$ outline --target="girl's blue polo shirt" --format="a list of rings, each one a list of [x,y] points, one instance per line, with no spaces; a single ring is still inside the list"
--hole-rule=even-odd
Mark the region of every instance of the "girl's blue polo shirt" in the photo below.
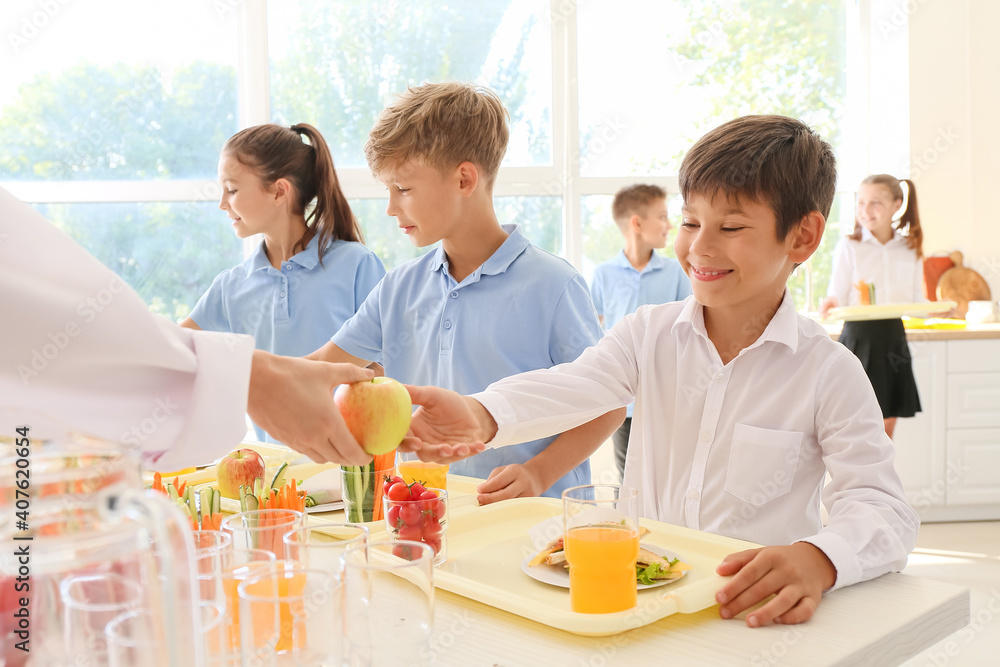
[[[516,225],[503,225],[509,237],[487,261],[458,284],[450,274],[446,255],[440,247],[389,272],[357,312],[332,338],[334,343],[349,354],[384,365],[386,375],[408,384],[441,386],[464,394],[476,393],[506,376],[572,361],[601,337],[600,327],[585,281],[569,263],[531,245]],[[492,449],[450,466],[453,473],[485,478],[495,467],[528,461],[555,439],[551,437],[514,446]],[[560,479],[545,495],[558,498],[564,488],[590,482],[589,460]]]
[[[385,274],[384,265],[372,251],[360,243],[335,240],[327,246],[321,266],[317,251],[318,240],[315,236],[304,250],[282,263],[280,270],[272,267],[261,243],[243,263],[220,273],[194,307],[191,317],[202,330],[249,334],[255,337],[256,348],[287,356],[303,356],[320,348],[358,309]],[[271,441],[261,429],[256,427],[258,438]]]

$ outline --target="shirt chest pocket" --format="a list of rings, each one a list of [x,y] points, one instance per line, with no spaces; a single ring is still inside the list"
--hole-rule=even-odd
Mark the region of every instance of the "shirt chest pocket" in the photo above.
[[[752,505],[759,506],[785,495],[790,489],[799,457],[803,439],[803,432],[766,429],[743,424],[736,424],[734,431],[725,486],[727,492]]]

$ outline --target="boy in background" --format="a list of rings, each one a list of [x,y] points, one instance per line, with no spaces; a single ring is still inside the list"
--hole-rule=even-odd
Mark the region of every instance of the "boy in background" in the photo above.
[[[918,517],[906,502],[874,391],[858,359],[817,324],[797,313],[785,283],[795,266],[807,260],[820,244],[837,183],[833,149],[798,120],[779,116],[749,116],[726,123],[701,138],[684,157],[678,178],[684,201],[682,224],[675,241],[675,254],[693,282],[693,300],[638,308],[572,363],[510,377],[470,398],[432,387],[409,388],[418,409],[403,447],[430,461],[460,457],[462,447],[500,446],[571,428],[635,400],[635,428],[625,472],[625,484],[638,490],[641,516],[767,545],[727,556],[715,572],[731,577],[716,594],[722,618],[731,618],[765,601],[746,615],[748,626],[801,623],[811,617],[824,592],[902,569],[917,537]],[[821,519],[821,502],[830,512],[826,526]]]
[[[683,300],[692,294],[690,281],[676,260],[657,254],[655,250],[665,248],[671,225],[668,218],[665,189],[655,185],[636,184],[624,187],[617,192],[612,203],[612,215],[625,240],[625,247],[618,256],[597,266],[592,279],[591,292],[601,323],[605,330],[609,330],[623,317],[634,312],[641,305],[664,303]],[[623,477],[631,424],[633,406],[629,404],[625,420],[612,436],[616,466],[620,477]]]
[[[493,205],[492,188],[508,142],[507,113],[496,94],[484,88],[458,83],[432,83],[409,89],[381,113],[364,149],[371,170],[389,190],[388,212],[418,248],[441,242],[441,247],[390,271],[369,295],[356,314],[311,358],[359,364],[381,363],[387,376],[409,384],[434,384],[464,393],[474,393],[511,374],[570,362],[599,339],[601,331],[585,281],[569,263],[531,245],[517,225],[499,225]],[[453,473],[490,479],[479,487],[481,503],[519,496],[559,496],[564,488],[591,482],[588,457],[621,423],[625,410],[619,408],[559,435],[550,434],[518,445],[485,451],[451,467]]]

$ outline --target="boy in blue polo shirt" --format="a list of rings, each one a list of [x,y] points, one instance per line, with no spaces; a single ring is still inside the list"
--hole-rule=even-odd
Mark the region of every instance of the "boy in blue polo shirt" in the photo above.
[[[600,338],[600,328],[585,281],[569,263],[532,246],[517,225],[499,225],[493,206],[492,189],[508,141],[507,114],[496,94],[484,88],[458,83],[433,83],[409,89],[381,113],[364,150],[373,173],[389,190],[388,212],[418,248],[441,241],[440,247],[389,272],[351,319],[312,358],[365,365],[378,361],[388,376],[409,384],[434,384],[464,393],[476,392],[509,375],[572,361]],[[620,424],[626,412],[622,408],[561,434],[481,453],[451,467],[454,473],[490,479],[479,487],[481,503],[510,497],[544,495],[558,497],[565,488],[590,482],[590,466],[582,451],[593,452]]]
[[[664,248],[671,225],[668,218],[665,191],[657,185],[636,184],[622,188],[616,193],[612,205],[612,216],[625,238],[625,247],[618,256],[596,267],[592,281],[591,292],[601,323],[605,330],[609,330],[623,317],[634,312],[640,305],[657,304],[683,300],[692,294],[690,281],[677,261],[657,254],[654,250]],[[625,462],[631,426],[633,405],[629,404],[624,422],[613,435],[615,461],[620,477],[624,475]]]

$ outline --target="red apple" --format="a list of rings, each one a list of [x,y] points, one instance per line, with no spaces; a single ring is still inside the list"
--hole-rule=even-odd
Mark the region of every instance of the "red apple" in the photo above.
[[[240,499],[238,494],[240,485],[247,485],[252,487],[257,478],[264,478],[266,466],[264,461],[260,454],[253,449],[243,448],[231,452],[219,461],[217,468],[218,489],[222,496],[231,499]]]
[[[385,377],[376,377],[372,380],[339,386],[334,395],[334,399],[352,435],[368,454],[375,455],[384,454],[393,450],[399,445],[409,429],[412,405],[406,388],[398,381]]]

